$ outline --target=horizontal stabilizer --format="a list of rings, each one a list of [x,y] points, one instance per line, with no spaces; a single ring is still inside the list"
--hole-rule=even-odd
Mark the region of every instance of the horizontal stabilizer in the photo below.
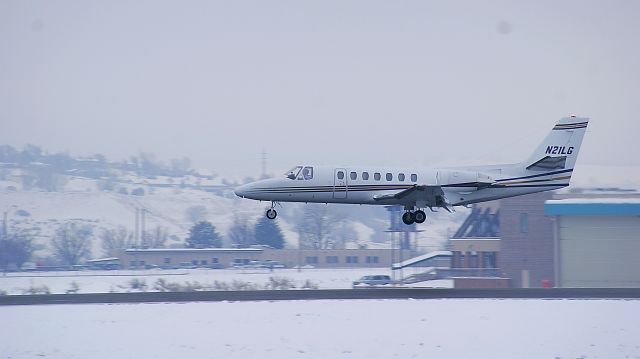
[[[565,166],[567,157],[565,156],[555,157],[547,156],[526,167],[527,170],[538,171],[550,171],[562,169],[565,169]]]

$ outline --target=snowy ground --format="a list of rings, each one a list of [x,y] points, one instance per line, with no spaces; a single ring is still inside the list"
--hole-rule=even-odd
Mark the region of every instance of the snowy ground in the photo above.
[[[448,300],[387,300],[240,302],[151,304],[15,306],[0,307],[3,329],[0,338],[0,358],[312,358],[538,358],[640,358],[640,300]]]
[[[211,285],[216,281],[230,283],[237,281],[263,286],[268,283],[270,277],[290,278],[299,289],[307,280],[316,285],[321,289],[334,289],[351,288],[352,282],[365,275],[380,274],[392,275],[389,268],[355,268],[353,269],[303,269],[299,271],[295,269],[276,269],[272,272],[267,269],[223,269],[219,270],[203,269],[179,270],[137,270],[56,272],[10,273],[4,275],[0,274],[0,290],[10,294],[22,294],[30,288],[41,288],[45,285],[51,293],[63,293],[72,288],[74,281],[77,285],[78,293],[85,293],[125,292],[131,290],[130,285],[132,280],[137,279],[146,283],[151,289],[156,281],[162,277],[165,281],[182,284],[198,282],[203,285]]]

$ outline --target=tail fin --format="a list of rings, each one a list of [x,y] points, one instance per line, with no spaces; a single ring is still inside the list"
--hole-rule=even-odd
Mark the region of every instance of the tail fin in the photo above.
[[[588,123],[589,119],[572,116],[560,120],[528,159],[522,163],[523,169],[532,174],[556,171],[568,172],[567,176],[570,177],[575,164]]]

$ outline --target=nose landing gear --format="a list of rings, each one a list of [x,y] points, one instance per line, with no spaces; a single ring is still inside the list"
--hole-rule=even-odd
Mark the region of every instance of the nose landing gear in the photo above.
[[[267,218],[272,220],[276,218],[277,216],[277,212],[274,208],[275,206],[275,202],[272,202],[271,207],[266,212],[266,216]]]

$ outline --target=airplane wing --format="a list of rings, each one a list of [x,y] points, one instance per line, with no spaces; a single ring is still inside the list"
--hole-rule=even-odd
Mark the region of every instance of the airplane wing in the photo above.
[[[449,211],[451,210],[448,207],[449,204],[441,187],[437,185],[415,185],[411,187],[392,194],[378,195],[374,196],[375,201],[384,201],[397,203],[401,203],[407,205],[414,206],[422,204],[426,207],[442,207]]]

